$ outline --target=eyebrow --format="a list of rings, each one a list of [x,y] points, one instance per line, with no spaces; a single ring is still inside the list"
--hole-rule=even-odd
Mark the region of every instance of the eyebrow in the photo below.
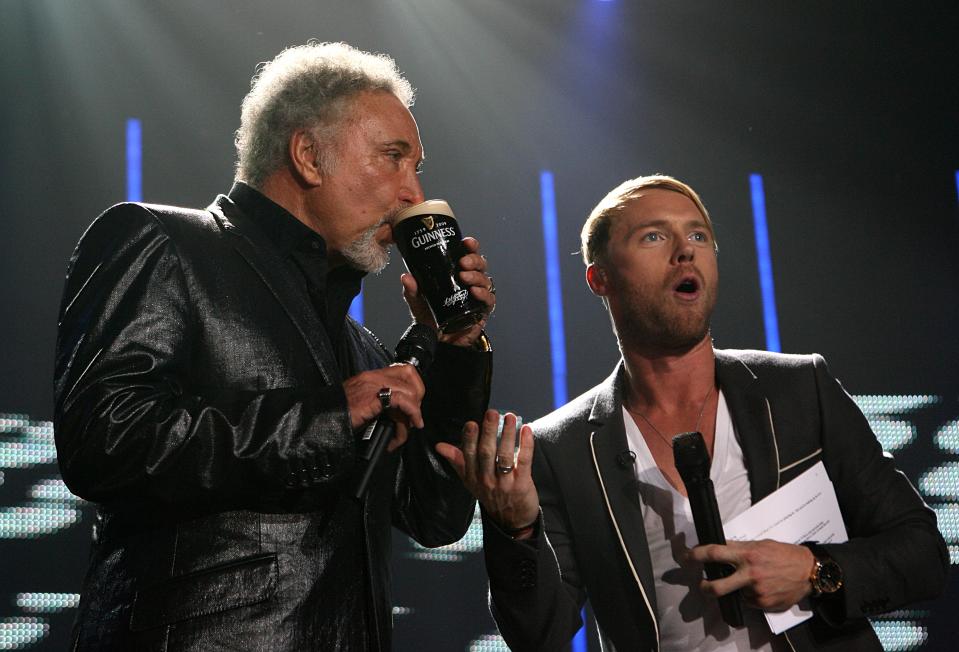
[[[625,238],[628,239],[636,232],[642,229],[653,227],[662,227],[668,225],[671,221],[664,219],[650,219],[635,225],[628,230]],[[686,227],[701,227],[711,233],[711,229],[703,217],[686,220],[682,225]]]
[[[401,150],[404,155],[408,155],[412,150],[412,147],[410,143],[404,140],[397,140],[384,143],[382,147],[395,147]],[[419,159],[416,163],[416,168],[420,169],[426,159],[425,151],[422,151]]]

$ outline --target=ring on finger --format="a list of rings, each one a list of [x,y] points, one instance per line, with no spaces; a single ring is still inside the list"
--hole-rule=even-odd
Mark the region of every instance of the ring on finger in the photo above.
[[[389,409],[391,406],[392,388],[388,387],[385,387],[380,389],[377,395],[383,410]]]

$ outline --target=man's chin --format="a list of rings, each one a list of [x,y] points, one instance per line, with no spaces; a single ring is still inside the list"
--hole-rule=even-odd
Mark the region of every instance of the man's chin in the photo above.
[[[371,274],[378,275],[387,267],[390,261],[390,250],[381,247],[379,253],[366,252],[362,255],[348,255],[346,256],[351,266],[361,271]]]
[[[710,335],[709,324],[700,322],[696,324],[686,323],[659,324],[651,327],[641,328],[631,327],[621,334],[639,350],[653,352],[657,355],[678,356],[688,353],[702,344]]]

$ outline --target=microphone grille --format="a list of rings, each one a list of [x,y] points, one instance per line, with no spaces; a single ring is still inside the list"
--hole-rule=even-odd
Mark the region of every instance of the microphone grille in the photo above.
[[[421,372],[432,362],[437,344],[437,334],[434,328],[424,324],[413,323],[406,331],[400,339],[396,347],[395,354],[397,360],[408,360],[415,357],[418,362],[417,367]]]
[[[674,462],[677,469],[685,484],[691,481],[700,481],[708,479],[710,467],[710,461],[704,440],[700,432],[686,432],[674,436],[672,442],[673,446]]]

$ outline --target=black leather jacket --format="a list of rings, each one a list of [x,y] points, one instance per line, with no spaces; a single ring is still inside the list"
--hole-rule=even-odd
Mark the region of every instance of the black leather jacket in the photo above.
[[[328,337],[289,261],[276,253],[254,222],[223,195],[205,212],[129,203],[115,206],[99,217],[83,237],[70,262],[59,327],[55,382],[55,426],[61,472],[71,490],[99,507],[90,566],[83,589],[75,635],[75,649],[158,650],[389,650],[391,615],[389,571],[391,522],[427,547],[459,540],[470,523],[474,503],[451,468],[432,451],[436,440],[457,441],[464,420],[480,418],[488,400],[492,354],[441,345],[427,378],[428,396],[423,406],[428,426],[382,464],[364,501],[353,501],[345,492],[356,471],[355,446],[340,375]],[[390,356],[371,333],[348,318],[344,333],[356,371],[386,366]]]

